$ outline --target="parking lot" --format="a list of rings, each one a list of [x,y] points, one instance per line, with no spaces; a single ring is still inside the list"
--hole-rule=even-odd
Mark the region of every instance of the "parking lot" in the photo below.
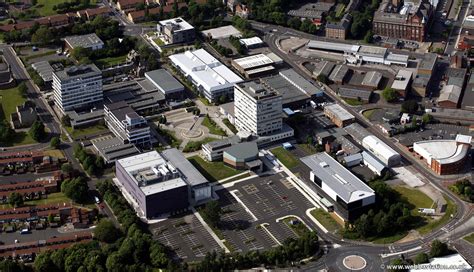
[[[296,189],[283,172],[281,172],[275,175],[266,177],[257,177],[243,181],[226,190],[222,190],[217,192],[220,198],[219,201],[224,211],[227,211],[222,218],[222,232],[228,242],[235,251],[246,251],[276,246],[288,238],[297,238],[297,235],[288,225],[279,219],[288,216],[295,216],[300,218],[314,230],[315,228],[312,221],[305,214],[306,210],[314,206]],[[260,227],[262,223],[266,227]]]
[[[207,252],[220,251],[220,247],[206,230],[196,217],[192,214],[188,214],[178,218],[170,218],[162,222],[150,226],[150,230],[154,237],[156,239],[161,243],[171,248],[176,254],[175,258],[180,259],[187,262],[196,260],[204,257]]]

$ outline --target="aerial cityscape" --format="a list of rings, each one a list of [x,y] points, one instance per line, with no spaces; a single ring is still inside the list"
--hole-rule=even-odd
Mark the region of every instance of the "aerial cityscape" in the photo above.
[[[0,1],[0,252],[0,272],[193,271],[474,271],[474,77],[469,66],[474,59],[474,3],[466,0],[12,0]]]

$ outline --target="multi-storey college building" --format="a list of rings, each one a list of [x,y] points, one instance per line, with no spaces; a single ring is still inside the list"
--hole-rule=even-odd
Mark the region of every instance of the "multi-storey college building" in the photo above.
[[[433,12],[432,4],[425,0],[421,0],[418,2],[413,2],[398,0],[392,0],[390,1],[384,1],[374,15],[373,24],[373,33],[377,35],[401,39],[420,41],[421,42],[425,40],[426,33],[430,25]]]

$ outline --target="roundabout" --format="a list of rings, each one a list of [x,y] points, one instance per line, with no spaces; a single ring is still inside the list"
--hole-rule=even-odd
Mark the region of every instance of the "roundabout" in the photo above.
[[[367,264],[366,260],[362,257],[357,255],[352,255],[345,257],[343,260],[343,265],[348,269],[357,271],[365,268]]]

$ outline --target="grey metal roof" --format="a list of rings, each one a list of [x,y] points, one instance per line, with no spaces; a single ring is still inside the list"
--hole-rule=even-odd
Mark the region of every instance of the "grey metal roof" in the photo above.
[[[357,153],[347,156],[343,157],[343,161],[347,164],[349,164],[349,163],[357,161],[358,162],[362,161],[362,157],[361,153]]]
[[[305,100],[310,98],[310,96],[302,92],[297,88],[280,75],[275,75],[269,77],[261,78],[261,82],[266,85],[275,90],[282,96],[282,105],[284,106],[298,101]]]
[[[158,69],[156,70],[150,71],[145,73],[145,76],[157,87],[164,93],[173,92],[179,90],[184,90],[184,86],[175,78],[167,71],[164,69]]]
[[[283,77],[289,82],[299,89],[300,91],[312,96],[314,95],[319,96],[323,94],[323,91],[304,78],[300,75],[293,69],[288,69],[286,70],[280,71],[279,74]]]
[[[422,58],[418,66],[418,69],[429,70],[433,70],[435,65],[437,61],[437,54],[433,53],[425,53]]]
[[[313,70],[313,74],[316,76],[322,75],[329,76],[336,64],[334,62],[326,61],[320,61],[322,62],[318,62],[315,66],[315,69]]]
[[[194,187],[199,185],[208,184],[209,182],[192,164],[188,161],[180,151],[175,148],[171,148],[163,151],[161,155],[180,171],[184,176],[183,178],[189,185]]]
[[[113,138],[95,141],[92,142],[94,147],[98,150],[99,154],[109,163],[119,159],[138,154],[139,150],[132,144],[128,143],[129,144],[124,144],[122,140],[118,138],[114,137]]]
[[[308,48],[326,51],[328,50],[333,51],[338,51],[350,53],[354,53],[358,51],[360,47],[360,46],[356,45],[340,43],[333,42],[329,42],[314,40],[310,40],[307,45]]]
[[[349,68],[345,65],[341,65],[343,64],[339,65],[338,65],[334,68],[329,77],[330,80],[338,82],[338,81],[342,82],[348,73],[349,72]]]
[[[350,203],[353,201],[372,196],[374,196],[374,191],[362,181],[325,152],[322,152],[299,159],[310,168],[314,175],[324,182],[331,189],[346,203]]]
[[[338,95],[344,98],[356,99],[360,98],[363,101],[369,101],[372,94],[372,91],[363,90],[354,88],[348,88],[342,87],[337,90]]]
[[[471,74],[469,81],[469,82],[466,87],[464,93],[462,100],[462,104],[461,104],[463,109],[474,111],[474,76],[472,75]]]
[[[377,71],[370,71],[366,73],[362,81],[362,85],[377,88],[382,78],[382,73]]]
[[[52,81],[52,77],[53,69],[51,65],[50,65],[48,61],[41,61],[33,64],[32,63],[32,68],[38,73],[45,82]]]
[[[324,110],[330,112],[336,116],[337,116],[337,118],[343,121],[346,120],[351,120],[355,118],[355,117],[340,105],[336,103],[333,104],[325,105]]]
[[[258,156],[258,148],[256,142],[244,142],[242,143],[236,144],[228,148],[224,151],[224,156],[228,155],[228,156],[232,157],[237,161],[245,161],[248,159],[253,159]]]
[[[362,143],[362,140],[367,136],[372,134],[366,129],[359,124],[357,123],[353,123],[343,128],[349,135],[360,144]]]
[[[102,40],[94,33],[89,34],[76,36],[65,37],[65,41],[73,48],[75,48],[79,47],[86,48],[104,44]]]
[[[224,148],[236,144],[240,142],[240,138],[238,136],[234,135],[234,136],[220,140],[213,141],[205,144],[206,145],[212,150]]]
[[[377,172],[381,172],[385,169],[385,165],[379,160],[374,156],[368,152],[367,151],[363,151],[362,153],[362,157],[365,163],[371,165]]]

